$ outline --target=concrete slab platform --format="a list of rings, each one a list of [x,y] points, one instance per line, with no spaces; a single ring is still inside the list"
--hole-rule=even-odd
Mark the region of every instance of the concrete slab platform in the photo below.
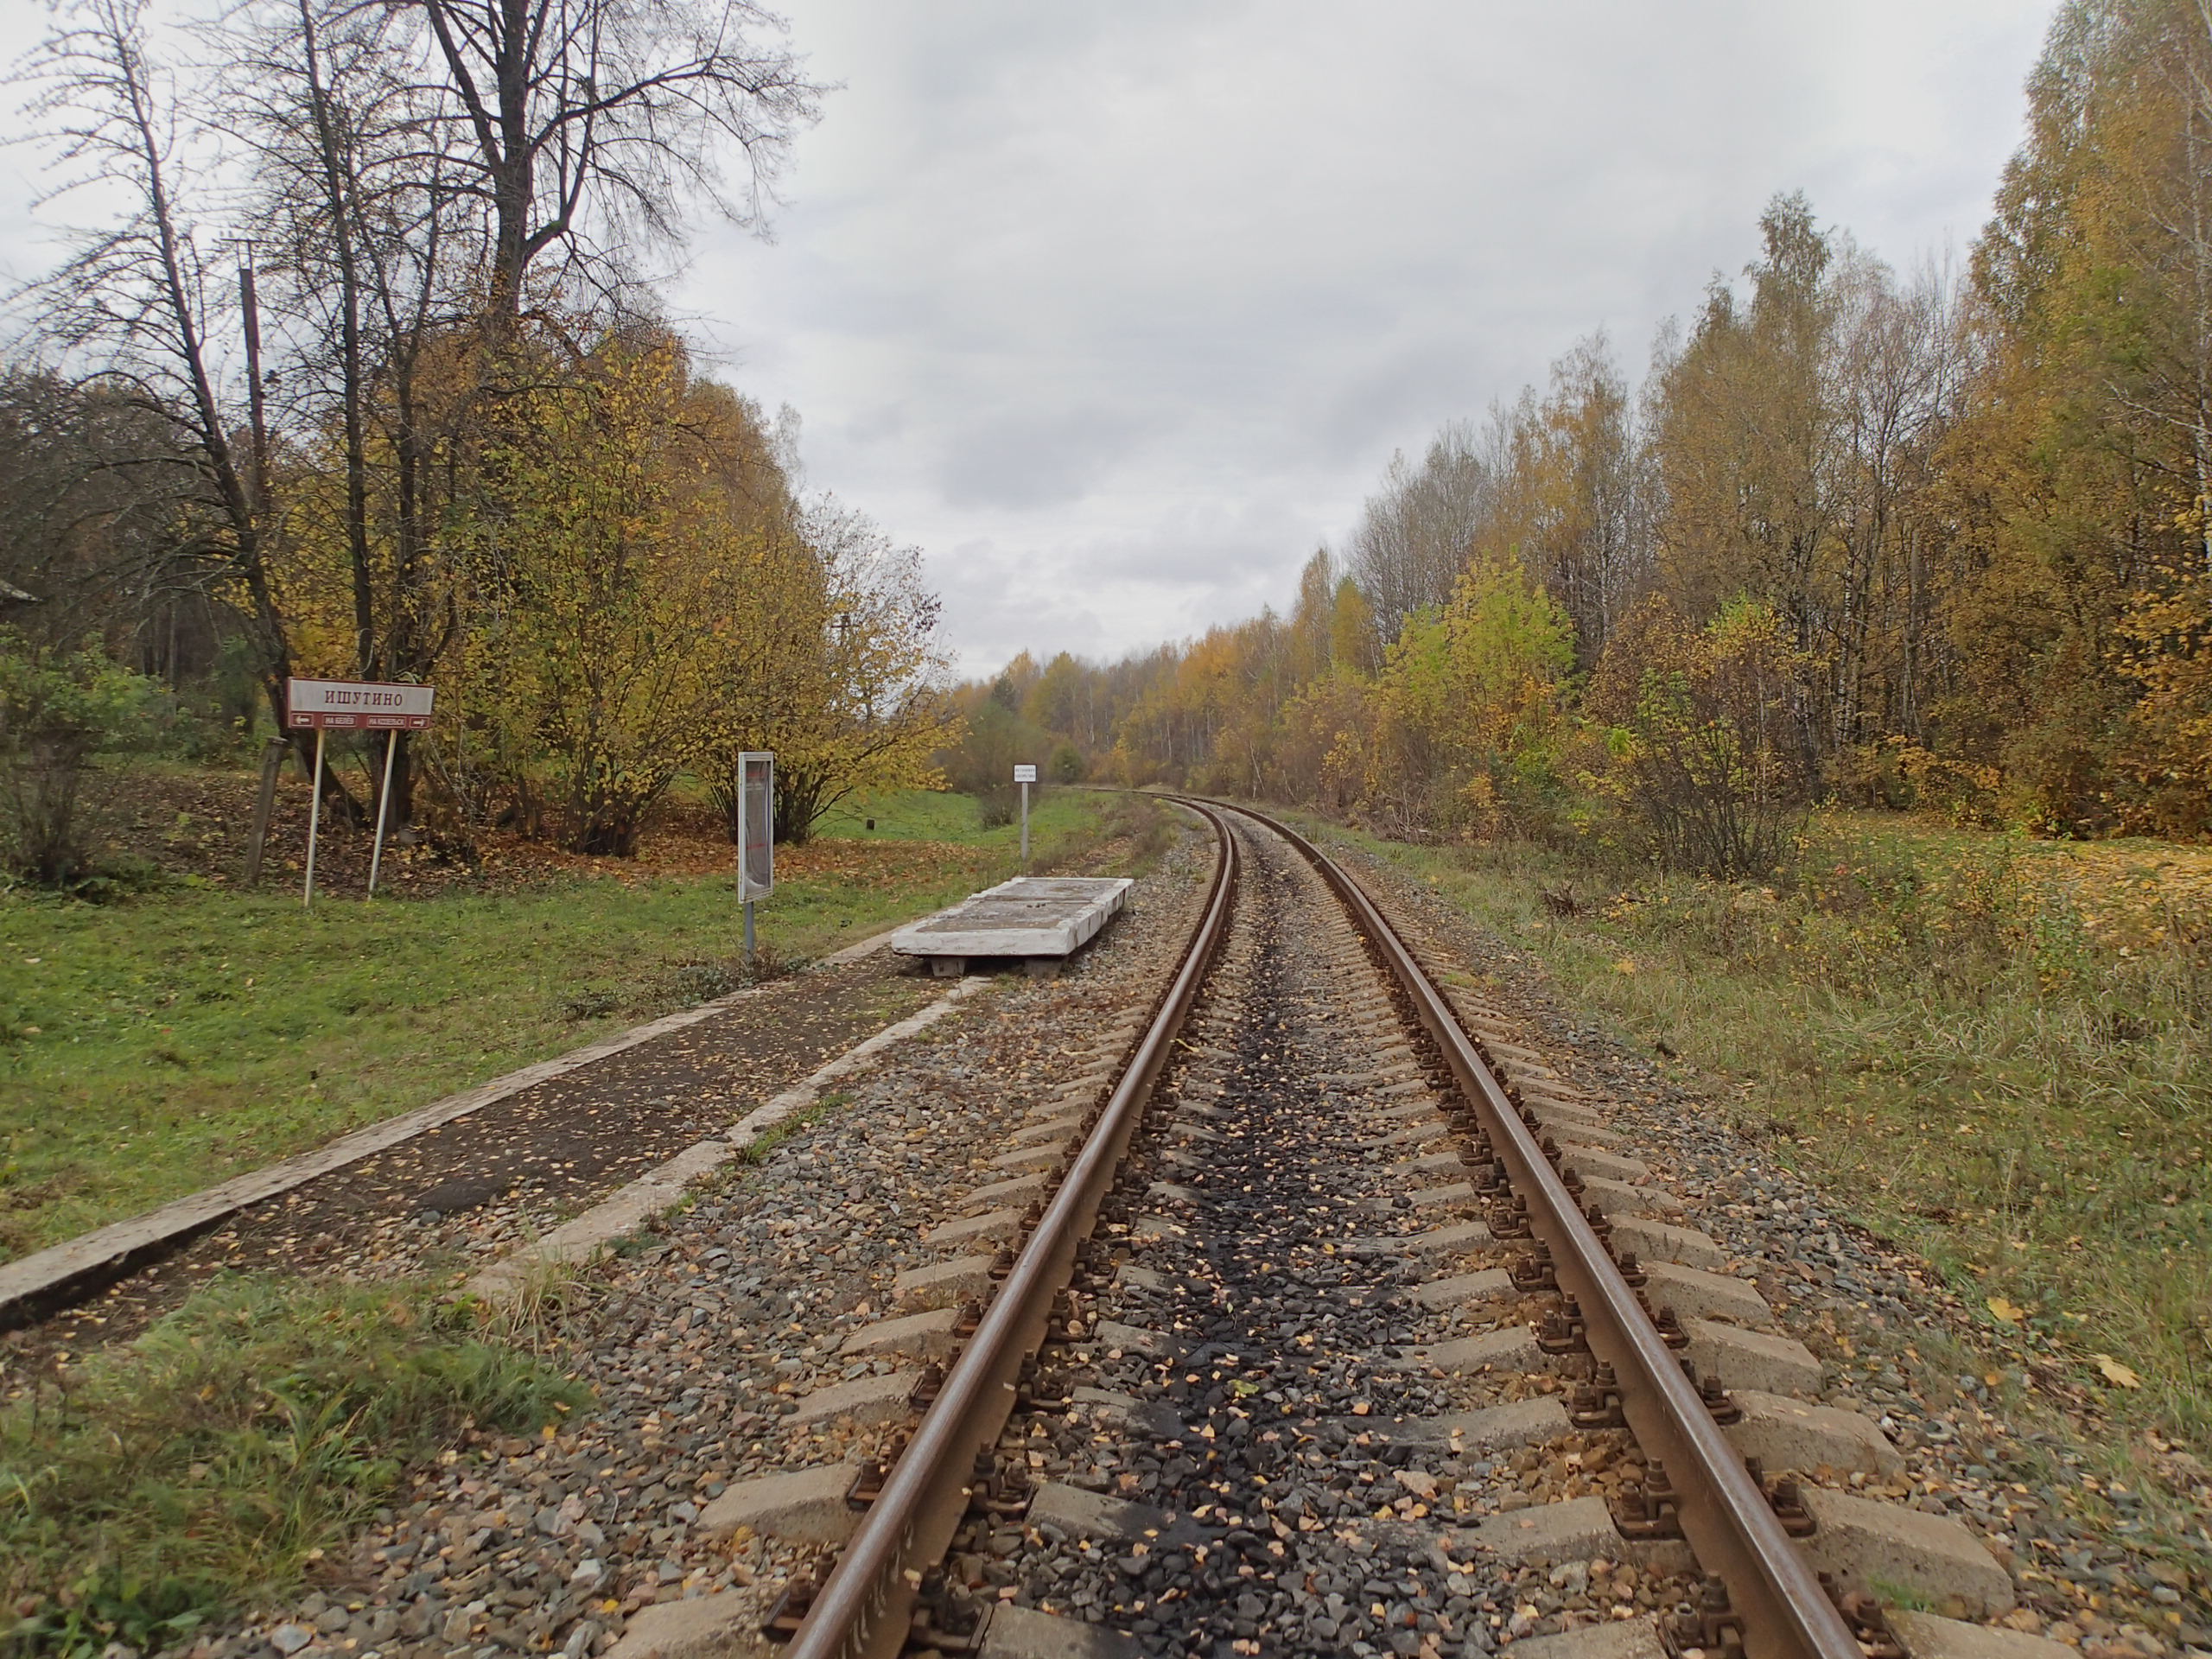
[[[940,1249],[961,1249],[1010,1240],[1021,1231],[1021,1212],[1011,1208],[1003,1208],[981,1215],[961,1217],[936,1225],[922,1232],[921,1242],[928,1247]]]
[[[1679,1214],[1684,1209],[1681,1199],[1657,1186],[1630,1185],[1603,1177],[1585,1177],[1586,1204],[1595,1204],[1606,1217]]]
[[[1578,1140],[1561,1140],[1561,1163],[1586,1178],[1596,1176],[1632,1184],[1649,1179],[1652,1173],[1649,1166],[1641,1160],[1615,1154]]]
[[[979,1211],[1013,1205],[1023,1205],[1045,1198],[1055,1184],[1048,1171],[1037,1171],[981,1186],[970,1192],[961,1202],[964,1208]]]
[[[1124,906],[1133,881],[1126,878],[1018,877],[981,892],[948,911],[893,932],[890,949],[899,955],[938,958],[1001,957],[1066,957],[1096,934]]]

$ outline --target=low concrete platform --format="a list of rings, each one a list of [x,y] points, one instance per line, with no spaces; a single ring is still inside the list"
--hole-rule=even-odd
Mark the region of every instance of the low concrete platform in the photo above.
[[[893,932],[890,948],[898,954],[929,958],[939,975],[957,976],[970,958],[1027,958],[1036,968],[1065,959],[1096,934],[1122,908],[1134,881],[1125,878],[1018,877],[976,894],[954,908]]]

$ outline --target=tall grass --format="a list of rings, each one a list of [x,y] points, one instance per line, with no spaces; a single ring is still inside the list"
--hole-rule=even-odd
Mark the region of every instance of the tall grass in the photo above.
[[[219,1280],[131,1346],[93,1356],[60,1383],[41,1385],[0,1411],[0,1591],[16,1615],[0,1647],[20,1654],[98,1654],[113,1641],[143,1651],[172,1645],[200,1624],[291,1586],[311,1553],[335,1544],[397,1489],[408,1465],[429,1458],[471,1427],[533,1433],[584,1402],[587,1391],[526,1353],[483,1341],[421,1286],[316,1287],[261,1279]]]

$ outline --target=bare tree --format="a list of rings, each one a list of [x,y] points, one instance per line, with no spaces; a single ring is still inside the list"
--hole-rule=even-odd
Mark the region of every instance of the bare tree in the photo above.
[[[40,334],[64,362],[93,365],[95,378],[171,435],[144,464],[175,468],[180,454],[189,461],[189,485],[179,493],[190,523],[184,538],[196,553],[225,567],[254,633],[272,707],[278,707],[291,658],[267,567],[269,516],[260,472],[235,435],[257,426],[240,408],[238,376],[223,346],[242,337],[235,302],[223,294],[191,211],[199,180],[191,148],[194,129],[180,117],[172,81],[147,49],[142,0],[82,0],[70,26],[48,37],[27,58],[17,76],[36,89],[27,110],[41,126],[64,176],[46,200],[96,181],[121,193],[124,206],[111,225],[74,235],[74,251],[54,274],[18,296],[34,310]]]
[[[788,49],[755,44],[753,36],[782,29],[780,18],[741,0],[373,0],[427,29],[435,93],[466,132],[475,189],[493,219],[489,301],[493,316],[512,320],[524,306],[532,266],[550,249],[562,251],[565,268],[605,268],[626,245],[681,244],[685,200],[702,196],[743,225],[760,226],[795,131],[816,117],[820,91]],[[733,144],[741,156],[741,176],[733,183],[723,171],[722,149]]]
[[[1394,638],[1408,615],[1416,610],[1445,603],[1489,512],[1496,480],[1471,427],[1456,421],[1440,429],[1418,466],[1394,454],[1380,491],[1366,501],[1349,551],[1351,570],[1372,607],[1384,639]]]

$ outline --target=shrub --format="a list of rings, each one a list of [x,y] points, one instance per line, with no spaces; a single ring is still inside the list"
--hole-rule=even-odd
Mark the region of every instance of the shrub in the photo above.
[[[1603,782],[1640,829],[1650,854],[1667,868],[1726,877],[1771,871],[1783,863],[1811,800],[1813,775],[1789,712],[1790,690],[1799,679],[1797,657],[1771,608],[1748,600],[1735,601],[1702,628],[1686,623],[1662,595],[1642,607],[1609,645],[1592,689],[1589,709],[1605,723]]]
[[[109,791],[97,764],[100,758],[145,745],[154,735],[156,700],[154,683],[120,666],[92,648],[64,654],[34,647],[16,632],[0,632],[0,860],[16,874],[48,886],[70,887],[92,874],[94,837]]]

